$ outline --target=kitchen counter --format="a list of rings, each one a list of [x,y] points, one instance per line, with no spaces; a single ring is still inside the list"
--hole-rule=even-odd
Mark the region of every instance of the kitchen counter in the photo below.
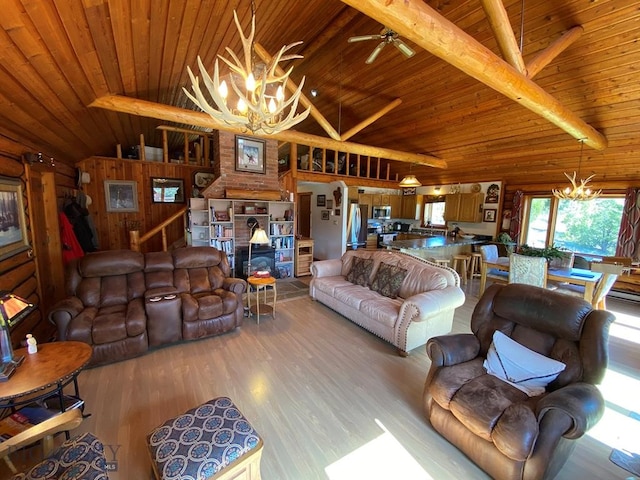
[[[468,246],[486,243],[486,240],[476,239],[478,238],[469,239],[448,237],[448,236],[437,235],[435,236],[425,236],[425,238],[405,240],[397,240],[390,242],[383,243],[384,246],[391,249],[397,250],[420,249],[432,249],[446,247],[455,247]]]

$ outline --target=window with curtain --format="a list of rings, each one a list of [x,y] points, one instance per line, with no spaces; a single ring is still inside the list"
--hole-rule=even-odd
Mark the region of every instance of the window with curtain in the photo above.
[[[546,197],[529,197],[526,203],[524,236],[521,242],[533,247],[543,247],[547,245],[552,245],[578,253],[594,256],[615,256],[624,205],[624,196],[608,196],[585,202],[565,200],[560,200],[550,196]]]

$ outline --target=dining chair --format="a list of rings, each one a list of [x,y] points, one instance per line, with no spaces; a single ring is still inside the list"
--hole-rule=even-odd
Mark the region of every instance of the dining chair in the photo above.
[[[593,308],[604,310],[606,310],[606,297],[617,279],[619,275],[623,273],[625,266],[621,264],[615,263],[593,262],[591,268],[592,271],[601,272],[602,276],[595,287],[592,303]]]
[[[483,265],[481,268],[485,268],[484,264],[488,262],[491,263],[502,263],[508,266],[509,262],[509,257],[499,257],[497,246],[492,244],[482,245],[478,246],[479,253],[481,254],[481,261]],[[495,283],[506,284],[508,283],[508,273],[501,270],[491,268],[486,270],[485,280],[489,280]],[[482,290],[478,293],[482,295]]]
[[[509,258],[510,263],[509,270],[508,282],[526,284],[546,288],[547,286],[547,271],[548,265],[546,257],[533,257],[513,253]]]
[[[630,274],[632,263],[632,257],[610,256],[602,257],[601,262],[607,264],[614,264],[623,266],[622,273]]]

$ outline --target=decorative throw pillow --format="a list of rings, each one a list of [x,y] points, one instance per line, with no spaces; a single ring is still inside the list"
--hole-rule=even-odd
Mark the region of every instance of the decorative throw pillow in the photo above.
[[[531,397],[544,393],[547,385],[553,381],[566,368],[565,364],[542,355],[525,347],[499,331],[494,331],[493,340],[485,360],[484,366],[488,373],[501,379],[522,391]]]
[[[375,277],[371,284],[371,290],[375,291],[386,297],[393,298],[397,297],[407,272],[405,269],[382,262],[379,267]]]
[[[369,279],[373,266],[373,260],[364,258],[354,257],[353,260],[352,267],[346,278],[350,282],[354,284],[359,285],[366,287],[368,285]]]

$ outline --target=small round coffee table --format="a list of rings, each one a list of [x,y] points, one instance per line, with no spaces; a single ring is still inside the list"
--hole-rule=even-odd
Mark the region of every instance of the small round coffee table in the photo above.
[[[261,278],[250,276],[247,280],[249,287],[249,291],[247,296],[249,312],[256,315],[256,319],[258,324],[260,319],[261,309],[263,310],[262,314],[271,314],[274,319],[275,317],[277,292],[276,279],[272,277]],[[269,286],[273,291],[273,300],[271,305],[267,303],[267,290]],[[255,300],[256,304],[252,308],[251,301],[251,287],[255,288]],[[260,303],[260,291],[263,291],[263,304]]]
[[[77,378],[83,368],[89,363],[92,353],[92,348],[87,343],[72,341],[63,341],[39,344],[37,354],[28,354],[25,348],[14,351],[16,356],[25,355],[23,363],[16,369],[14,374],[5,382],[0,383],[0,409],[12,408],[54,395],[59,396],[61,409],[64,410],[63,401],[63,388],[73,382],[75,389],[75,396],[80,399]]]

